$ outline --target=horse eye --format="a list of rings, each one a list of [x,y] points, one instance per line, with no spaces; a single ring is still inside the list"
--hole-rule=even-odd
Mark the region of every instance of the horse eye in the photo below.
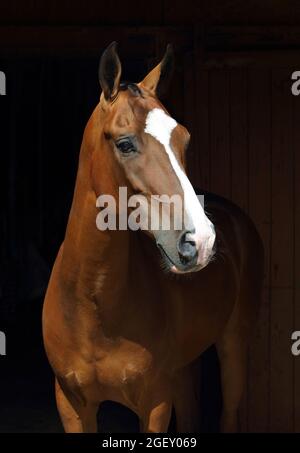
[[[124,154],[130,154],[136,152],[136,149],[134,145],[131,140],[127,139],[123,139],[116,142],[116,146],[121,153]]]

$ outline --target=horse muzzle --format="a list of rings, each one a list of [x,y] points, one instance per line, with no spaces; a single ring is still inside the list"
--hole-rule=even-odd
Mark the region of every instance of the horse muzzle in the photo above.
[[[209,234],[204,235],[200,238],[195,236],[194,231],[185,230],[181,232],[175,243],[175,247],[173,244],[173,240],[165,235],[157,239],[157,245],[160,250],[163,260],[167,268],[170,272],[178,274],[194,272],[198,271],[207,266],[214,254],[215,239],[216,237],[214,228],[210,228]]]

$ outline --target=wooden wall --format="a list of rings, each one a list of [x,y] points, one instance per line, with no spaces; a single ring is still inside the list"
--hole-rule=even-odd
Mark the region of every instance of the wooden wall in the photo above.
[[[286,25],[298,24],[300,19],[300,5],[298,0],[250,0],[246,2],[239,0],[185,0],[184,4],[181,0],[153,0],[148,4],[138,0],[132,0],[125,2],[121,0],[110,2],[106,0],[89,0],[84,3],[74,0],[55,0],[39,2],[35,0],[12,0],[0,2],[0,25],[89,25],[132,25],[136,26],[155,25],[176,25],[201,23],[208,24],[228,25],[271,24],[282,24]]]
[[[300,430],[300,382],[299,377],[300,361],[291,355],[291,333],[299,327],[299,211],[300,201],[299,180],[300,98],[291,94],[291,73],[298,68],[299,53],[295,52],[294,63],[275,59],[266,52],[259,64],[251,55],[240,64],[239,55],[233,55],[220,66],[215,58],[191,66],[187,65],[185,93],[189,93],[189,99],[186,103],[186,119],[196,137],[190,157],[190,165],[193,183],[229,198],[246,210],[254,221],[263,240],[266,254],[266,263],[263,301],[258,324],[251,345],[248,362],[247,386],[241,410],[242,430],[247,432],[291,432]],[[194,84],[198,84],[195,98],[189,79],[194,76]],[[194,74],[195,65],[198,69]]]

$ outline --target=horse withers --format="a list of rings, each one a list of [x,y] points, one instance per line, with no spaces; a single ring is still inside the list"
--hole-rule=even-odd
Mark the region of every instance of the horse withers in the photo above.
[[[97,410],[102,402],[108,400],[124,404],[139,416],[141,432],[166,432],[174,406],[178,432],[194,431],[198,410],[190,364],[214,343],[220,360],[223,403],[221,429],[226,432],[237,431],[237,413],[245,379],[247,347],[260,302],[263,276],[263,251],[261,241],[250,219],[236,206],[222,198],[206,193],[204,210],[186,174],[185,167],[185,151],[189,142],[188,130],[171,117],[157,97],[167,83],[172,68],[173,54],[169,45],[163,60],[139,83],[121,83],[121,62],[116,51],[116,43],[111,43],[102,56],[99,68],[99,78],[103,93],[85,128],[74,195],[65,236],[54,265],[45,300],[43,314],[43,331],[45,348],[54,373],[57,406],[66,432],[97,432]],[[144,197],[149,205],[152,197],[177,195],[182,201],[180,212],[184,214],[185,221],[180,228],[163,229],[97,228],[96,219],[99,212],[97,201],[100,195],[106,194],[118,200],[119,187],[126,187],[129,196]],[[160,219],[168,203],[162,203],[162,209],[154,214]]]

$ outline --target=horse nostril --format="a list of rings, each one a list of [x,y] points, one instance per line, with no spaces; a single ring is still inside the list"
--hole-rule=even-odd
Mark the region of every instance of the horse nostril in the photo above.
[[[179,255],[182,264],[187,264],[194,260],[195,259],[197,254],[197,250],[195,241],[190,238],[190,237],[192,233],[189,231],[185,231],[180,236],[178,241],[177,248]]]

